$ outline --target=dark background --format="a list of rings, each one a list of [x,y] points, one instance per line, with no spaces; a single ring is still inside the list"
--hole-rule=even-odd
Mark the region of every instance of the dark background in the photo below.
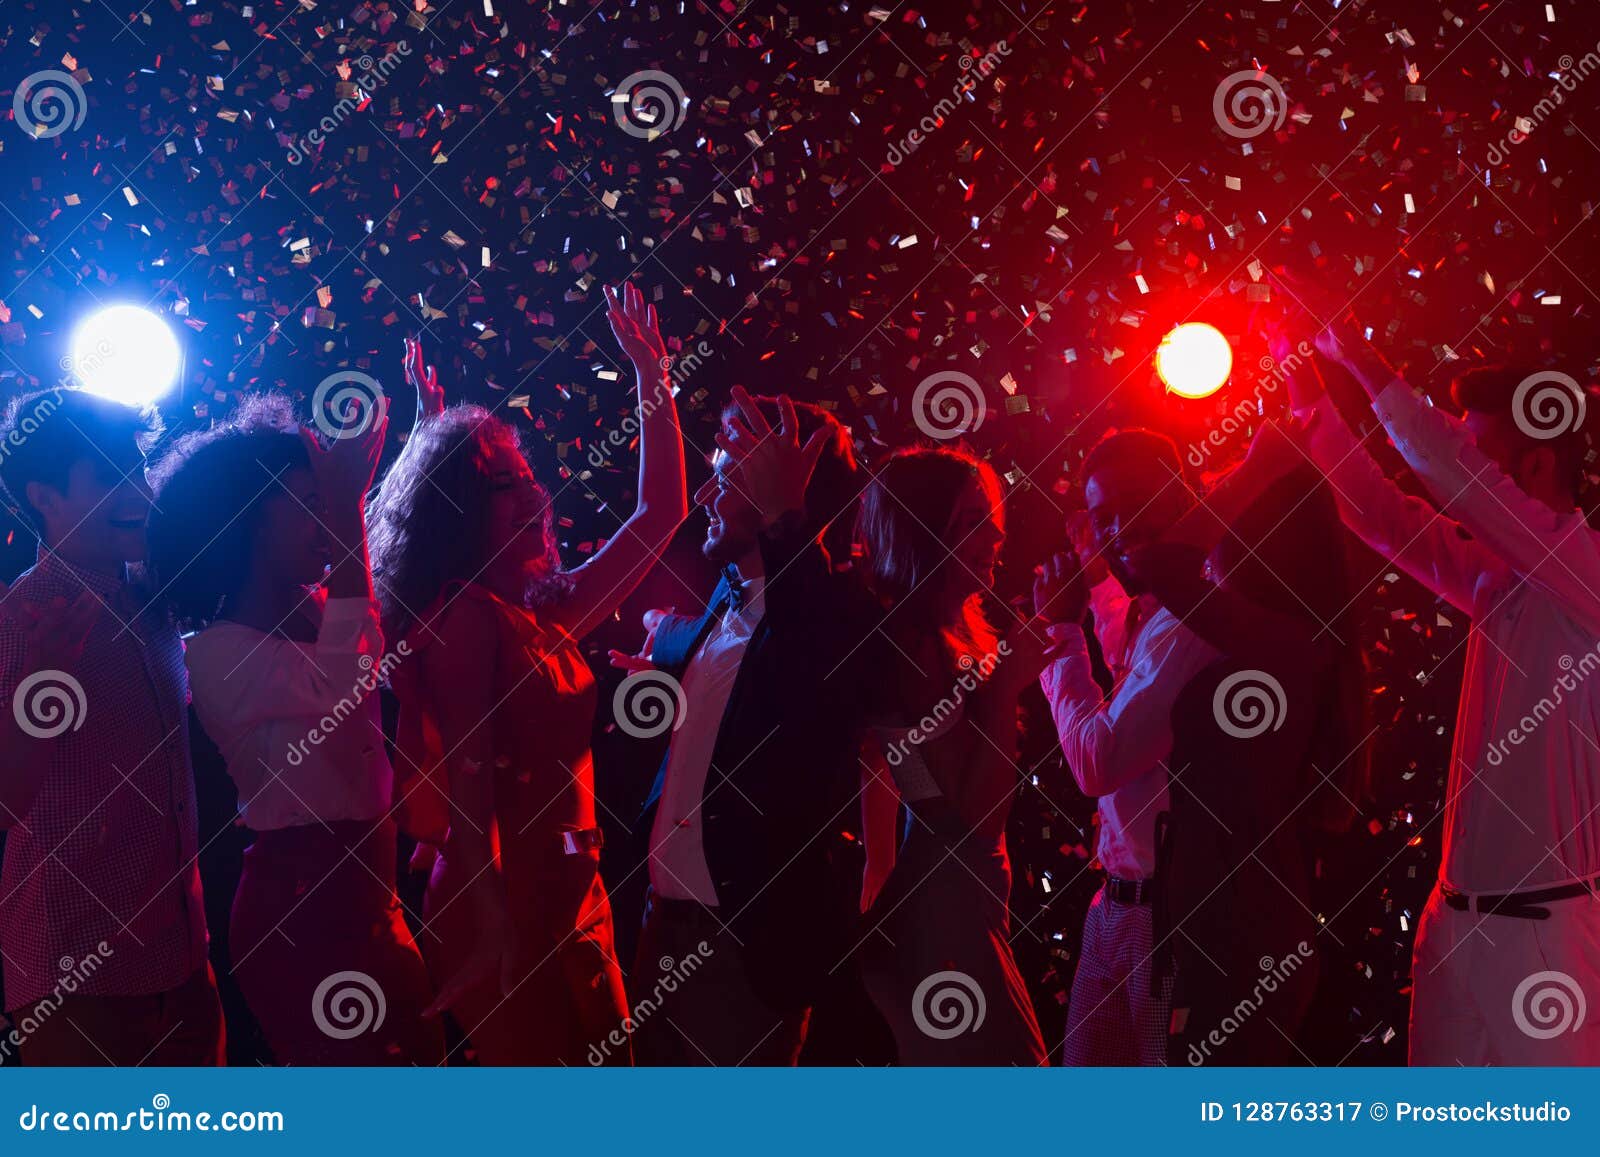
[[[446,0],[416,14],[404,3],[223,3],[11,1],[0,6],[0,109],[25,76],[45,68],[73,70],[88,97],[83,126],[44,141],[0,124],[0,395],[58,381],[71,327],[100,304],[128,300],[170,314],[187,349],[182,393],[162,407],[173,429],[226,412],[242,391],[281,388],[303,398],[337,368],[373,373],[409,409],[398,366],[402,334],[420,333],[450,395],[503,406],[523,430],[535,468],[555,492],[564,554],[579,563],[628,511],[636,463],[625,447],[605,469],[585,470],[586,452],[630,407],[598,286],[631,277],[655,296],[669,338],[712,346],[681,394],[696,485],[718,405],[734,382],[835,407],[869,462],[917,436],[907,409],[915,383],[938,369],[962,370],[982,384],[988,415],[968,440],[1007,477],[1012,524],[1001,593],[1019,593],[1039,555],[1059,546],[1075,463],[1109,426],[1153,424],[1192,446],[1256,386],[1260,265],[1293,266],[1350,300],[1410,379],[1439,391],[1463,365],[1533,358],[1589,382],[1597,360],[1593,183],[1600,147],[1599,12],[1590,0],[1514,1],[1361,3],[946,0],[939,3],[615,3]],[[1317,856],[1323,992],[1298,1046],[1317,1064],[1403,1062],[1411,929],[1437,869],[1439,807],[1467,622],[1370,555],[1362,555],[1381,799],[1358,829],[1307,851]],[[1083,909],[1094,888],[1092,813],[1037,725],[1024,735],[1025,788],[1013,818],[1015,948],[1051,1045],[1058,1042]],[[632,933],[642,872],[618,850],[653,774],[653,754],[614,731],[604,707],[596,726],[597,772],[612,842],[619,932]],[[1169,325],[1190,318],[1214,323],[1235,342],[1235,381],[1206,402],[1164,396],[1148,357]],[[644,608],[696,609],[712,584],[694,550],[699,516],[615,624],[588,641],[608,706],[607,646],[636,647]],[[219,953],[244,833],[230,826],[229,782],[202,741],[195,762],[212,834],[203,861]],[[1282,128],[1244,141],[1220,131],[1211,100],[1223,77],[1255,67],[1282,83],[1291,111]],[[670,73],[690,98],[682,125],[651,141],[618,128],[607,92],[639,69]],[[898,167],[885,158],[961,82],[963,64],[1004,42],[1007,53]],[[340,63],[384,54],[408,47],[363,108],[334,112],[352,89]],[[1554,89],[1564,102],[1493,166],[1490,148]],[[10,529],[0,570],[8,578],[32,561],[27,532]],[[256,1057],[247,1016],[229,1006],[235,1060]],[[840,1060],[848,1049],[823,1020],[818,1056]],[[1551,79],[1565,55],[1586,76],[1565,92]],[[1247,428],[1206,459],[1208,471],[1238,455]],[[339,118],[320,150],[303,138],[324,117]]]

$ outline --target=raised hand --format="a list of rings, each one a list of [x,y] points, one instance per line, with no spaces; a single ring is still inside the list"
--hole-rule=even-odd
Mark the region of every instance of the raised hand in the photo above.
[[[320,497],[331,519],[342,520],[354,516],[358,523],[365,499],[374,479],[387,432],[387,414],[378,413],[362,433],[334,440],[325,448],[313,430],[302,427],[301,432]]]
[[[408,337],[404,339],[403,367],[405,379],[417,392],[417,421],[443,413],[446,406],[445,392],[439,384],[436,367],[426,362],[423,355],[420,338]]]
[[[753,398],[739,385],[731,390],[736,413],[730,416],[714,441],[734,461],[737,484],[759,512],[768,527],[790,511],[804,511],[806,488],[831,434],[827,425],[817,428],[802,447],[798,437],[799,424],[794,404],[786,394],[779,397],[780,425],[775,431]],[[831,517],[834,512],[819,512]]]
[[[670,608],[666,610],[654,609],[645,612],[641,618],[646,631],[645,639],[638,653],[633,655],[614,649],[608,651],[609,664],[613,667],[631,673],[646,670],[653,670],[657,667],[650,657],[652,653],[657,630],[662,620],[674,611]]]
[[[616,338],[635,369],[641,386],[647,381],[659,380],[671,363],[665,343],[660,334],[655,307],[645,302],[642,293],[630,283],[624,283],[620,288],[606,287],[605,294],[608,307],[608,321]]]

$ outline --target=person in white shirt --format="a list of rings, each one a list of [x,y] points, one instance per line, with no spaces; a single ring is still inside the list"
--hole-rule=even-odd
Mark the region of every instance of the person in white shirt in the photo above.
[[[366,549],[362,512],[387,430],[382,413],[370,413],[365,431],[324,445],[294,422],[288,398],[269,395],[246,400],[230,422],[183,437],[153,471],[158,493],[149,531],[155,576],[181,627],[195,630],[185,652],[196,716],[220,750],[238,790],[240,819],[254,834],[234,900],[228,945],[233,974],[278,1064],[440,1064],[444,1056],[441,1026],[423,1015],[433,993],[395,892],[397,832],[389,817],[394,776],[384,750],[378,685],[401,655],[385,655]]]
[[[1153,600],[1124,562],[1126,555],[1170,530],[1194,506],[1176,446],[1163,435],[1147,430],[1126,430],[1107,436],[1086,457],[1082,474],[1093,548],[1109,567],[1110,577],[1096,584],[1094,599],[1065,556],[1058,556],[1045,567],[1043,604],[1035,609],[1053,623],[1048,632],[1058,654],[1040,676],[1067,763],[1082,792],[1099,800],[1098,862],[1108,876],[1086,915],[1082,949],[1072,988],[1062,1059],[1066,1065],[1165,1065],[1173,977],[1162,966],[1154,936],[1152,901],[1158,867],[1161,823],[1170,805],[1165,757],[1172,749],[1171,710],[1179,690],[1218,653]],[[1091,604],[1094,609],[1103,652],[1116,680],[1109,703],[1094,677],[1082,619]]]
[[[1439,881],[1419,921],[1413,961],[1410,1061],[1421,1065],[1600,1064],[1600,680],[1589,677],[1600,664],[1600,540],[1575,505],[1585,447],[1580,426],[1586,395],[1559,375],[1487,370],[1461,377],[1454,391],[1464,419],[1437,410],[1394,373],[1346,315],[1317,335],[1317,348],[1360,382],[1396,448],[1439,506],[1408,495],[1387,478],[1348,428],[1312,371],[1290,377],[1291,403],[1305,425],[1298,438],[1331,481],[1348,527],[1472,621],[1447,784]],[[1292,281],[1294,296],[1308,298],[1308,287]]]
[[[725,570],[702,615],[652,615],[640,656],[613,655],[613,662],[651,680],[676,682],[683,708],[639,825],[648,832],[650,892],[629,987],[648,1014],[637,1018],[636,1059],[647,1065],[787,1065],[797,1063],[815,999],[847,977],[862,884],[854,820],[862,808],[852,718],[865,696],[861,680],[871,601],[848,575],[834,572],[822,540],[836,523],[848,529],[859,486],[850,434],[830,413],[783,398],[762,400],[734,387],[710,478],[694,496],[709,516],[703,554]]]

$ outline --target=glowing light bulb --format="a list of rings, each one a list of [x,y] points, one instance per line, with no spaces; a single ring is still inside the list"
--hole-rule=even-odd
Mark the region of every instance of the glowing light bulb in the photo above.
[[[138,407],[155,402],[172,388],[179,374],[181,354],[177,339],[168,324],[156,313],[134,305],[117,305],[100,310],[86,319],[73,334],[69,369],[86,391]]]
[[[1232,366],[1232,353],[1227,341],[1221,332],[1209,324],[1192,322],[1177,325],[1164,337],[1155,355],[1156,372],[1170,392],[1188,398],[1204,398],[1214,393],[1228,381]]]

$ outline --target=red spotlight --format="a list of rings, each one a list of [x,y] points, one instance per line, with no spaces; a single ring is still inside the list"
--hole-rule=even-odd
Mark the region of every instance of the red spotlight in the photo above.
[[[1155,355],[1156,372],[1170,392],[1189,398],[1204,398],[1214,393],[1228,381],[1232,366],[1232,353],[1227,341],[1221,332],[1209,324],[1192,322],[1178,325],[1165,335]]]

